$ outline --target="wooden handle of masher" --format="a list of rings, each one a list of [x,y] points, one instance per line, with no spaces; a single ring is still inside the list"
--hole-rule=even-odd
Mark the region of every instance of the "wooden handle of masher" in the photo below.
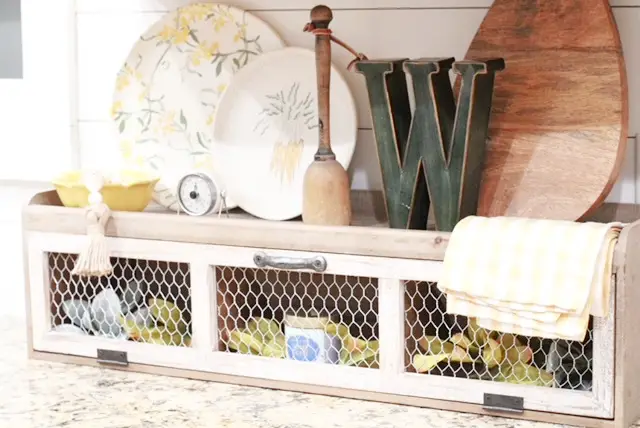
[[[328,27],[333,18],[332,12],[329,7],[322,5],[318,5],[311,10],[311,22],[316,30],[315,52],[316,58],[318,102],[319,132],[319,143],[318,150],[315,156],[315,160],[335,160],[335,155],[331,148],[330,115],[330,92],[331,60],[331,33]]]
[[[308,167],[304,177],[303,186],[303,206],[302,217],[304,223],[318,225],[349,225],[351,221],[351,210],[349,177],[345,169],[337,160],[331,148],[330,135],[330,84],[331,62],[331,32],[328,27],[332,19],[332,11],[326,6],[320,5],[313,8],[311,12],[311,24],[308,28],[312,28],[316,38],[316,54],[319,132],[319,145],[313,162]]]

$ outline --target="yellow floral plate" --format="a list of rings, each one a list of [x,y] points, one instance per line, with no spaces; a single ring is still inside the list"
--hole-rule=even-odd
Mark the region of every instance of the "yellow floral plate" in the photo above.
[[[112,109],[112,116],[120,135],[120,149],[124,168],[152,168],[161,178],[155,188],[153,197],[156,202],[172,210],[179,210],[176,192],[177,183],[183,174],[197,170],[209,173],[223,190],[227,187],[214,169],[211,148],[212,129],[218,102],[235,73],[263,53],[284,48],[284,42],[268,25],[250,13],[231,6],[212,3],[196,3],[174,10],[150,27],[137,41],[117,77]],[[237,206],[233,200],[233,195],[228,195],[226,201],[229,208]]]

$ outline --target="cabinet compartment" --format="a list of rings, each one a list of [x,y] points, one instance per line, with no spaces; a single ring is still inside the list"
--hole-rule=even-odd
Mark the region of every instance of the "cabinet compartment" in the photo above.
[[[110,366],[127,367],[130,363],[162,367],[201,370],[207,369],[197,350],[207,343],[202,340],[206,329],[201,328],[203,312],[209,312],[211,308],[195,305],[200,299],[194,290],[200,291],[213,284],[204,284],[194,289],[193,264],[180,245],[163,247],[152,241],[107,239],[113,270],[110,275],[98,279],[71,275],[77,255],[86,244],[86,235],[31,234],[28,240],[29,294],[31,323],[30,338],[34,351],[78,357],[85,357]]]
[[[523,399],[522,409],[551,409],[557,407],[570,414],[609,417],[613,414],[613,344],[611,334],[614,322],[612,314],[608,319],[591,319],[586,339],[582,342],[515,335],[487,330],[479,327],[474,319],[446,313],[446,296],[440,292],[435,282],[404,281],[404,371],[414,384],[446,385],[473,388],[466,396],[469,401],[479,401],[483,394],[503,390],[502,394]]]
[[[305,272],[228,266],[218,266],[216,270],[218,315],[217,325],[220,340],[219,349],[223,351],[285,359],[287,355],[287,345],[285,341],[285,316],[290,315],[309,317],[326,317],[329,321],[325,331],[331,336],[336,335],[340,340],[331,342],[327,351],[338,354],[340,365],[373,368],[379,368],[378,299],[377,279],[365,277]]]
[[[49,300],[50,304],[50,329],[55,332],[92,336],[114,340],[123,340],[169,346],[191,346],[191,315],[190,271],[188,263],[182,263],[115,257],[111,258],[113,273],[109,276],[98,278],[79,277],[71,274],[77,255],[68,253],[46,252],[48,278],[50,282]]]
[[[474,319],[446,313],[446,297],[438,289],[436,283],[410,281],[405,283],[407,305],[406,314],[409,336],[406,341],[407,363],[405,367],[406,371],[432,375],[453,377],[574,390],[591,391],[593,380],[593,318],[591,320],[587,336],[583,342],[547,339],[508,334],[486,330],[478,326]]]

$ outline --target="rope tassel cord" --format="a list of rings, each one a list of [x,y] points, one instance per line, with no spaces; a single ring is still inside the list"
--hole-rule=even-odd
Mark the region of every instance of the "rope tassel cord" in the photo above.
[[[89,191],[89,206],[86,211],[87,231],[88,242],[86,247],[79,255],[76,261],[72,274],[80,276],[105,276],[111,274],[113,269],[111,264],[109,251],[107,245],[105,235],[106,226],[111,216],[111,210],[103,201],[101,190],[104,184],[103,178],[98,174],[88,174],[85,178],[85,185]]]

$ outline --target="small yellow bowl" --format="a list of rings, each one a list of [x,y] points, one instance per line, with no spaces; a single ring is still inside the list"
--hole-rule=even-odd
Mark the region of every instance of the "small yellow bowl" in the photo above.
[[[105,204],[113,211],[143,211],[151,201],[154,188],[160,178],[145,172],[128,170],[120,172],[118,182],[105,177],[105,182],[101,192]],[[82,208],[88,205],[89,192],[83,182],[83,171],[70,171],[62,174],[52,181],[62,203],[66,207]]]

